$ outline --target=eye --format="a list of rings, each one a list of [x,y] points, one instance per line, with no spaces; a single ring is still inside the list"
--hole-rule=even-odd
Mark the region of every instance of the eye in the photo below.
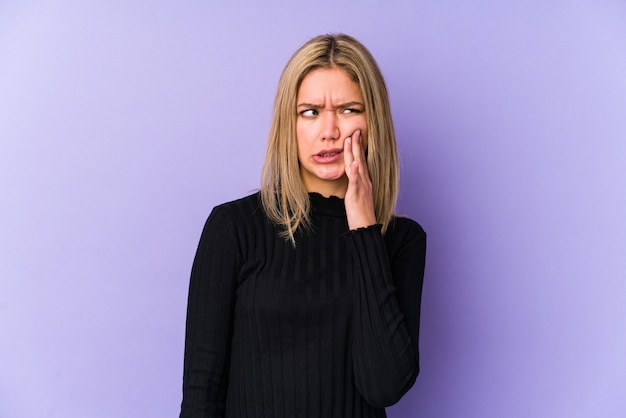
[[[300,112],[300,115],[306,117],[313,117],[318,115],[318,111],[314,109],[307,109]]]
[[[356,108],[347,108],[341,111],[342,114],[357,114],[361,113],[361,110]]]

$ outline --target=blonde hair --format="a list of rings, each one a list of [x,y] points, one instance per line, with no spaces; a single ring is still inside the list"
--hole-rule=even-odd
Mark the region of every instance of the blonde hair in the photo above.
[[[358,84],[363,97],[368,134],[367,165],[372,184],[374,205],[377,221],[385,232],[393,216],[398,192],[399,181],[397,149],[387,90],[383,77],[373,56],[359,41],[345,34],[316,36],[298,49],[286,64],[279,81],[274,106],[273,118],[269,135],[261,182],[261,195],[263,207],[271,221],[284,227],[283,236],[295,245],[295,231],[301,228],[307,229],[310,225],[309,209],[310,200],[301,178],[297,150],[296,125],[297,112],[296,103],[298,91],[304,77],[313,70],[323,68],[340,68],[346,71]]]

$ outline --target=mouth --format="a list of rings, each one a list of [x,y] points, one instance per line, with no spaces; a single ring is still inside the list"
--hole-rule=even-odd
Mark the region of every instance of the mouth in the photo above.
[[[336,155],[340,153],[341,152],[332,152],[330,153],[321,153],[317,154],[317,156],[324,157],[331,157]]]
[[[318,163],[323,164],[327,164],[334,163],[342,158],[341,154],[343,153],[343,149],[336,149],[323,150],[318,153],[313,155],[313,160]]]
[[[316,156],[323,157],[332,157],[342,153],[343,151],[343,149],[338,149],[334,150],[324,150],[317,154],[316,155]]]

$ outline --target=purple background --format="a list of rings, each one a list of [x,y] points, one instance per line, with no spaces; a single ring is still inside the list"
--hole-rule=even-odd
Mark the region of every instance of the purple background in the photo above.
[[[620,0],[489,1],[317,2],[98,1],[4,1],[0,8],[0,417],[173,417],[179,410],[188,273],[203,223],[212,206],[247,194],[258,186],[274,92],[280,71],[295,48],[316,34],[342,31],[360,38],[376,56],[388,82],[400,145],[403,175],[399,211],[420,221],[430,235],[421,334],[422,372],[414,388],[388,415],[395,418],[578,417],[626,417],[626,70],[626,3]]]

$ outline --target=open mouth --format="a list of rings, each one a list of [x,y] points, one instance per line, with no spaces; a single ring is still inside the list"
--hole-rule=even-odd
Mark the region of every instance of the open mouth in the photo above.
[[[317,154],[318,156],[323,157],[331,157],[339,154],[343,151],[335,151],[333,152],[325,153],[321,153]]]

